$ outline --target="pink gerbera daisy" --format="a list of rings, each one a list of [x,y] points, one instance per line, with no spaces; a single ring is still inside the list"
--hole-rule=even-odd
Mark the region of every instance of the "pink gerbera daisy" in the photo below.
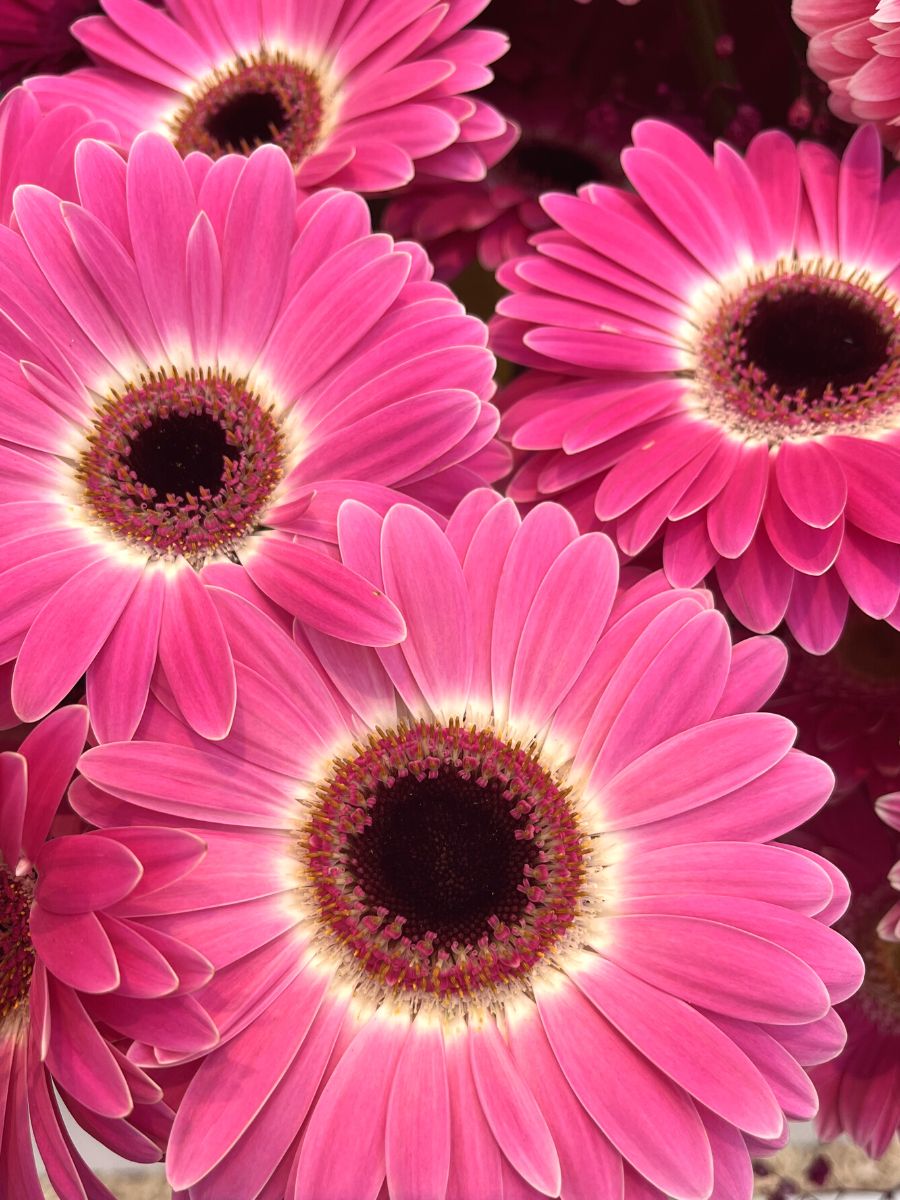
[[[110,121],[94,119],[84,107],[77,105],[62,106],[50,114],[42,115],[37,99],[25,89],[17,87],[0,100],[0,223],[9,225],[12,214],[12,200],[15,187],[27,183],[40,184],[67,200],[75,199],[74,154],[77,143],[84,138],[96,138],[115,142],[119,136],[115,127]]]
[[[900,786],[900,634],[884,621],[875,621],[858,612],[852,612],[838,644],[824,656],[811,656],[788,639],[790,661],[786,676],[769,707],[785,715],[798,726],[798,747],[823,758],[836,774],[835,795],[842,795],[862,787],[871,800]]]
[[[782,132],[767,132],[752,140],[745,159],[721,142],[712,161],[689,137],[664,123],[639,122],[622,164],[638,195],[598,185],[542,199],[557,228],[535,236],[535,253],[505,265],[498,278],[514,294],[500,301],[495,333],[498,353],[534,368],[508,390],[505,432],[515,447],[529,452],[510,486],[510,496],[528,502],[550,494],[566,498],[582,520],[606,522],[624,552],[635,555],[662,533],[665,568],[674,584],[692,586],[714,567],[724,599],[745,626],[762,633],[785,619],[801,646],[820,654],[835,645],[851,599],[868,615],[900,623],[900,409],[897,404],[900,351],[900,237],[894,211],[900,173],[881,186],[881,146],[872,126],[858,131],[841,161],[820,144],[793,144]]]
[[[27,75],[37,70],[59,71],[71,68],[85,62],[84,52],[72,35],[70,27],[75,20],[90,13],[99,11],[99,0],[0,0],[0,91],[19,82]]]
[[[793,0],[792,15],[797,25],[811,37],[808,49],[808,62],[811,69],[830,86],[830,108],[843,120],[858,123],[870,121],[875,123],[885,143],[896,156],[900,153],[900,64],[897,56],[900,43],[900,3],[896,0]]]
[[[14,211],[22,236],[4,229],[0,341],[0,502],[0,660],[17,658],[11,699],[22,720],[34,720],[53,708],[85,671],[93,727],[101,739],[128,738],[139,721],[157,658],[189,723],[209,737],[223,736],[231,724],[236,692],[232,656],[205,584],[237,576],[249,593],[332,634],[371,644],[395,643],[405,631],[396,607],[358,573],[332,559],[316,539],[334,537],[335,503],[349,491],[379,506],[390,502],[394,485],[441,508],[506,467],[490,444],[499,418],[491,405],[493,358],[485,348],[486,332],[441,285],[430,282],[430,266],[419,248],[370,235],[366,204],[353,194],[324,190],[298,207],[289,161],[280,148],[264,146],[248,159],[193,156],[186,161],[157,133],[139,137],[127,162],[99,142],[81,143],[76,164],[81,204],[67,204],[34,186],[17,190]]]
[[[273,142],[287,151],[301,187],[319,187],[326,183],[375,193],[408,183],[415,173],[449,179],[481,178],[494,155],[493,142],[507,128],[504,118],[492,107],[465,94],[491,80],[488,64],[504,53],[508,42],[502,34],[467,27],[489,0],[331,0],[327,3],[286,5],[275,0],[169,0],[161,10],[139,1],[105,0],[105,16],[88,17],[74,24],[73,33],[100,64],[61,76],[34,77],[28,84],[47,106],[77,101],[114,120],[128,143],[144,130],[163,131],[184,156],[196,149],[215,157]]]
[[[848,878],[852,891],[851,906],[836,927],[858,947],[866,966],[865,979],[859,993],[836,1009],[847,1027],[847,1044],[840,1056],[810,1072],[821,1100],[817,1126],[821,1137],[830,1140],[845,1132],[874,1158],[883,1156],[900,1124],[900,944],[890,939],[898,916],[889,913],[894,895],[887,878],[900,849],[900,838],[877,819],[869,796],[861,789],[815,816],[799,837],[803,844],[829,857]],[[881,807],[889,814],[892,800]]]
[[[0,753],[0,1194],[14,1200],[41,1200],[43,1193],[34,1162],[32,1135],[58,1196],[113,1200],[80,1158],[61,1119],[57,1096],[88,1131],[136,1162],[159,1160],[172,1115],[159,1087],[125,1055],[131,1038],[139,1033],[163,1054],[185,1055],[214,1045],[218,1034],[205,1012],[189,993],[208,981],[213,970],[208,960],[187,945],[135,917],[148,894],[164,895],[204,857],[204,844],[193,834],[173,829],[132,827],[58,835],[57,811],[85,741],[89,718],[85,707],[71,706],[58,710],[28,734],[16,752]]]
[[[513,503],[481,489],[462,502],[445,531],[419,509],[398,504],[385,517],[351,500],[339,512],[342,558],[375,579],[405,612],[409,633],[401,646],[374,652],[307,630],[295,646],[240,597],[221,590],[216,600],[233,640],[241,683],[234,731],[220,743],[202,742],[173,714],[165,694],[149,707],[135,742],[100,746],[85,754],[71,802],[94,822],[191,820],[210,850],[177,905],[146,903],[158,927],[194,941],[219,967],[215,983],[198,994],[221,1028],[223,1045],[201,1061],[178,1109],[167,1158],[171,1183],[194,1199],[290,1195],[298,1200],[538,1197],[701,1200],[752,1195],[749,1145],[770,1147],[786,1138],[784,1115],[809,1117],[817,1102],[801,1065],[837,1052],[843,1033],[829,1006],[855,991],[862,974],[857,954],[827,927],[838,874],[812,857],[770,842],[822,805],[833,779],[825,764],[791,749],[795,729],[783,717],[755,712],[785,667],[782,645],[756,637],[734,648],[708,593],[670,590],[658,572],[620,591],[614,546],[602,534],[581,535],[563,507],[541,504],[522,521]],[[267,625],[266,658],[245,650]]]

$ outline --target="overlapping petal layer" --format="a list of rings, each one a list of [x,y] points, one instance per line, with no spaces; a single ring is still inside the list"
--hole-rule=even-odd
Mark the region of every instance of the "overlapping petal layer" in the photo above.
[[[343,497],[354,494],[383,511],[400,489],[415,501],[445,511],[472,487],[504,473],[508,456],[492,441],[499,417],[491,405],[493,358],[485,347],[486,332],[431,275],[420,248],[371,233],[366,205],[354,194],[326,189],[297,206],[290,163],[277,147],[263,147],[248,158],[181,158],[163,137],[148,133],[137,140],[127,161],[96,140],[81,143],[76,160],[80,203],[61,203],[51,192],[29,185],[15,193],[17,232],[1,229],[0,410],[0,659],[16,661],[11,700],[21,719],[32,720],[51,710],[85,672],[94,730],[101,739],[128,738],[139,723],[154,670],[164,673],[189,724],[211,738],[224,735],[235,705],[235,667],[209,588],[226,580],[288,622],[293,615],[330,635],[386,645],[404,636],[397,608],[360,573],[334,560],[335,511]]]
[[[135,1029],[161,1048],[198,1052],[217,1043],[217,1029],[190,993],[211,979],[212,964],[191,946],[132,916],[128,909],[147,895],[165,896],[205,856],[204,842],[191,832],[154,826],[66,832],[73,822],[60,805],[88,733],[88,713],[83,706],[62,707],[28,733],[17,749],[0,754],[0,1183],[3,1195],[39,1200],[44,1195],[32,1152],[32,1136],[57,1195],[111,1200],[112,1194],[95,1178],[73,1144],[60,1113],[59,1100],[95,1136],[136,1162],[155,1162],[161,1157],[173,1114],[159,1087],[126,1056]]]
[[[286,1194],[304,1200],[495,1196],[741,1198],[753,1193],[748,1148],[783,1144],[786,1116],[809,1117],[816,1103],[802,1066],[837,1053],[842,1032],[830,1009],[860,984],[860,959],[827,925],[841,913],[843,880],[830,864],[772,841],[820,808],[833,783],[825,765],[791,748],[795,729],[779,715],[757,713],[785,667],[781,644],[763,636],[735,647],[707,592],[670,588],[659,572],[619,586],[617,556],[605,536],[581,535],[565,509],[544,503],[522,519],[511,502],[481,489],[466,497],[443,530],[429,515],[405,504],[380,512],[350,500],[339,513],[339,554],[399,605],[409,634],[401,645],[371,650],[297,624],[294,642],[228,586],[210,590],[235,659],[239,697],[231,733],[213,745],[186,727],[165,688],[152,698],[135,739],[88,750],[70,798],[78,813],[99,826],[179,822],[206,840],[209,853],[179,892],[143,897],[128,909],[201,949],[218,971],[199,998],[221,1030],[222,1046],[196,1060],[175,1122],[167,1160],[171,1183],[195,1200]],[[465,836],[476,816],[496,829],[497,860],[482,838]],[[469,903],[485,866],[491,883],[478,920]],[[469,905],[444,907],[461,872]],[[137,1044],[133,1061],[152,1066],[159,1054]]]
[[[272,0],[249,6],[242,0],[173,0],[162,7],[111,0],[103,5],[104,14],[77,21],[72,31],[97,64],[65,75],[32,77],[28,85],[48,108],[63,103],[85,103],[98,115],[114,119],[128,143],[144,130],[164,130],[184,153],[198,149],[218,154],[276,140],[291,154],[300,187],[340,186],[376,193],[405,184],[416,174],[452,180],[481,178],[499,152],[495,145],[508,124],[494,108],[468,94],[492,79],[488,64],[506,52],[506,39],[498,33],[468,27],[488,0],[416,0],[402,5],[389,0],[287,6]]]
[[[712,159],[684,134],[657,121],[637,124],[622,164],[638,195],[591,184],[574,196],[551,193],[542,200],[556,227],[534,237],[535,253],[506,264],[498,278],[513,293],[499,302],[493,333],[496,351],[531,368],[506,391],[504,434],[525,455],[508,493],[521,502],[559,495],[585,528],[600,520],[626,554],[635,554],[661,536],[665,569],[675,585],[692,586],[713,570],[727,604],[746,626],[765,633],[784,619],[801,645],[818,654],[835,645],[851,600],[867,615],[898,623],[900,474],[896,388],[900,243],[893,214],[898,175],[881,182],[880,144],[871,126],[857,132],[841,163],[823,146],[794,143],[777,131],[762,133],[750,145],[745,159],[721,143]]]

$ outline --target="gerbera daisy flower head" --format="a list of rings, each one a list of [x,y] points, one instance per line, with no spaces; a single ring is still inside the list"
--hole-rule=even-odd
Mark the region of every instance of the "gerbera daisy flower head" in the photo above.
[[[58,703],[85,671],[94,730],[101,739],[129,737],[138,723],[157,660],[190,724],[209,737],[226,733],[235,707],[233,658],[206,586],[235,576],[258,601],[340,637],[388,645],[404,636],[398,609],[362,576],[329,556],[320,539],[334,537],[336,504],[347,493],[384,507],[402,486],[415,500],[443,508],[478,483],[505,473],[507,456],[491,442],[499,418],[491,405],[493,362],[482,323],[467,316],[446,288],[430,281],[430,266],[419,248],[370,233],[366,206],[358,196],[329,189],[297,205],[290,163],[279,147],[262,147],[248,159],[192,157],[186,163],[158,133],[138,137],[126,165],[115,151],[93,141],[80,145],[76,163],[81,204],[65,204],[39,187],[18,188],[14,204],[21,235],[5,230],[2,294],[0,447],[2,659],[16,659],[11,698],[20,718],[33,721]]]
[[[802,845],[827,857],[847,876],[853,894],[848,909],[835,927],[856,945],[866,964],[865,978],[859,993],[836,1008],[847,1029],[847,1047],[832,1061],[815,1067],[811,1074],[821,1101],[816,1127],[822,1139],[831,1140],[845,1132],[875,1159],[884,1155],[900,1125],[900,950],[896,930],[898,916],[890,883],[891,871],[900,850],[900,837],[878,819],[870,798],[862,788],[816,814],[797,836]],[[883,814],[891,814],[892,797],[879,805]]]
[[[770,1145],[784,1137],[784,1115],[809,1116],[816,1098],[800,1065],[837,1051],[842,1037],[830,1003],[853,993],[862,975],[857,953],[827,927],[841,877],[818,858],[771,842],[821,806],[833,783],[827,766],[791,748],[795,729],[782,716],[755,712],[785,669],[782,643],[763,636],[734,647],[708,592],[669,589],[659,571],[621,589],[615,548],[601,533],[582,535],[560,505],[539,505],[522,520],[512,502],[482,489],[463,500],[443,531],[429,515],[402,503],[382,515],[352,500],[339,510],[340,553],[384,588],[407,617],[408,637],[401,645],[373,651],[297,627],[297,645],[271,628],[266,661],[248,660],[246,630],[266,617],[225,589],[215,599],[233,637],[242,679],[233,733],[215,744],[193,736],[161,696],[149,706],[135,740],[88,750],[71,803],[94,823],[189,819],[210,847],[191,898],[159,907],[157,920],[176,937],[185,928],[219,968],[215,984],[197,994],[221,1029],[222,1045],[201,1060],[179,1106],[167,1158],[171,1184],[196,1196],[255,1196],[291,1177],[297,1200],[390,1197],[541,1195],[707,1199],[733,1179],[735,1194],[751,1195],[748,1137]],[[256,1066],[247,1087],[223,1086],[250,1054]]]
[[[787,675],[769,706],[792,720],[798,727],[798,746],[824,759],[836,774],[835,796],[846,794],[861,786],[872,800],[900,785],[900,633],[884,621],[876,621],[857,611],[851,611],[844,631],[836,646],[823,656],[812,656],[787,637],[790,659]]]
[[[334,0],[328,4],[286,6],[274,0],[249,5],[242,0],[170,0],[160,9],[141,2],[125,5],[112,1],[103,4],[105,15],[85,18],[73,26],[74,35],[99,64],[60,76],[39,76],[27,82],[47,107],[76,100],[117,121],[127,143],[144,130],[162,131],[184,155],[197,150],[216,157],[275,142],[289,155],[301,188],[341,185],[362,192],[378,192],[408,183],[415,173],[445,179],[482,178],[491,143],[507,126],[498,111],[468,93],[491,80],[490,63],[506,51],[504,35],[468,26],[489,0],[416,0],[412,4],[385,0]]]
[[[60,71],[79,66],[87,60],[84,52],[71,33],[71,25],[77,19],[100,10],[98,0],[0,0],[0,28],[4,32],[0,48],[0,90],[18,84],[26,75],[39,71]]]
[[[136,1162],[159,1160],[172,1113],[154,1082],[126,1056],[131,1037],[141,1033],[161,1054],[197,1052],[216,1043],[217,1029],[190,993],[211,978],[211,963],[185,943],[151,927],[138,918],[145,893],[165,895],[202,859],[206,848],[195,834],[175,829],[135,827],[61,834],[60,804],[86,740],[89,716],[83,706],[65,706],[35,727],[14,752],[0,753],[0,1097],[0,1190],[4,1196],[38,1200],[43,1196],[32,1152],[32,1135],[58,1195],[111,1197],[83,1162],[62,1121],[57,1096],[88,1132]]]
[[[830,107],[839,118],[853,123],[874,122],[884,143],[895,156],[900,152],[899,103],[900,75],[895,54],[900,30],[900,10],[895,0],[849,0],[837,4],[822,0],[792,0],[792,19],[810,38],[807,55],[809,66],[830,88]]]
[[[116,142],[118,135],[115,127],[109,120],[97,120],[81,105],[64,105],[51,114],[42,115],[37,99],[24,88],[16,87],[0,100],[0,223],[9,224],[12,217],[12,199],[15,188],[21,184],[41,184],[67,200],[75,199],[74,155],[76,144],[85,137]]]
[[[622,162],[637,195],[598,185],[542,198],[556,228],[536,236],[534,253],[505,265],[498,278],[513,293],[498,304],[494,346],[500,354],[534,369],[509,394],[504,429],[513,446],[528,453],[509,492],[523,502],[554,494],[593,509],[627,554],[636,554],[661,534],[665,568],[676,585],[693,585],[714,568],[724,599],[743,625],[762,633],[784,620],[804,649],[823,654],[841,635],[850,599],[867,615],[896,622],[900,578],[900,441],[896,385],[900,356],[899,240],[892,211],[899,175],[882,184],[880,144],[872,126],[858,131],[840,163],[828,149],[770,130],[752,141],[745,159],[721,143],[711,160],[688,136],[658,121],[639,122]]]

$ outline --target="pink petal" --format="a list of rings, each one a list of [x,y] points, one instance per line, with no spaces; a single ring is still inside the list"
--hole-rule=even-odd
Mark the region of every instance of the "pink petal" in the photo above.
[[[883,541],[848,523],[836,566],[837,574],[855,604],[866,613],[876,619],[883,619],[892,613],[900,596],[900,547],[893,543]]]
[[[263,592],[301,620],[328,634],[363,645],[392,646],[405,636],[405,625],[396,607],[389,598],[354,570],[305,545],[272,537],[263,537],[256,553],[248,555],[244,565],[251,578]]]
[[[671,1082],[626,1040],[574,986],[569,985],[550,990],[542,986],[534,988],[541,1018],[558,1063],[576,1095],[603,1133],[639,1173],[676,1200],[707,1200],[711,1193],[713,1165],[709,1145],[695,1107],[685,1092]],[[666,1130],[666,1138],[659,1137],[659,1130]]]
[[[51,976],[48,981],[52,1034],[46,1058],[47,1065],[57,1082],[94,1112],[114,1118],[126,1117],[132,1108],[132,1101],[126,1081],[109,1048],[78,996],[69,988],[56,982]]]
[[[379,1011],[370,1018],[343,1053],[314,1108],[300,1152],[296,1196],[351,1196],[356,1200],[375,1200],[385,1177],[385,1124],[390,1090],[408,1029],[404,1021],[390,1018]],[[333,1154],[336,1139],[342,1139],[348,1128],[355,1131],[351,1142],[343,1141],[343,1154]]]
[[[738,928],[713,921],[666,913],[653,913],[654,899],[645,902],[646,915],[610,916],[607,920],[609,938],[602,947],[604,956],[656,987],[691,1003],[741,1019],[779,1024],[797,1024],[822,1017],[829,1005],[829,997],[818,975],[802,960],[773,942]],[[806,923],[819,928],[815,921]]]
[[[20,651],[15,670],[12,695],[14,706],[22,719],[32,721],[46,714],[70,691],[106,641],[139,581],[139,572],[112,559],[102,559],[83,568],[51,597],[34,619]]]
[[[731,664],[724,692],[712,716],[720,717],[758,710],[771,698],[784,675],[788,661],[788,653],[783,643],[776,638],[765,636],[757,636],[744,639],[732,647]]]
[[[832,898],[833,890],[828,873],[810,859],[803,859],[786,847],[721,841],[716,843],[705,842],[647,851],[618,867],[616,872],[630,896],[647,896],[701,893],[707,895],[730,895],[764,900],[811,916],[821,912]]]
[[[508,1035],[511,1051],[517,1067],[541,1105],[555,1143],[561,1164],[562,1182],[561,1194],[568,1200],[595,1200],[600,1196],[613,1200],[621,1200],[623,1167],[621,1158],[575,1096],[557,1062],[542,1026],[535,1006],[529,1005],[528,1010],[511,1012],[508,1022]]]
[[[163,573],[148,569],[140,579],[112,632],[89,667],[87,674],[87,694],[93,730],[100,741],[128,740],[133,736],[145,708],[152,674],[156,663],[159,631],[162,617],[165,585]]]
[[[426,1200],[430,1197],[443,1199],[446,1195],[451,1155],[450,1099],[443,1039],[440,1021],[431,1023],[421,1015],[414,1023],[401,1052],[391,1089],[386,1121],[386,1172],[391,1200]]]
[[[27,762],[28,799],[21,832],[21,849],[28,860],[34,861],[49,832],[84,745],[88,730],[88,713],[86,707],[73,705],[60,708],[31,730],[19,747],[19,753]]]
[[[603,630],[610,612],[618,580],[618,559],[611,542],[600,534],[588,534],[571,543],[553,562],[539,587],[523,628],[513,668],[509,706],[510,719],[527,724],[537,730],[544,725],[581,672]],[[590,605],[582,606],[581,598],[591,596]]]
[[[649,750],[603,786],[603,809],[618,826],[640,825],[691,809],[728,793],[762,776],[787,754],[795,738],[796,728],[781,716],[765,713],[752,713],[717,719],[680,733]]]
[[[185,564],[167,578],[159,635],[159,658],[179,708],[190,726],[203,736],[212,739],[220,739],[228,733],[233,719],[236,700],[236,686],[233,660],[220,618],[204,584],[190,565]]]
[[[815,654],[826,654],[837,642],[844,628],[850,599],[836,571],[830,571],[823,575],[814,577],[797,574],[786,616],[787,624],[797,640],[804,649]]]
[[[847,497],[847,483],[840,465],[824,444],[814,439],[803,441],[784,440],[775,456],[775,474],[781,494],[788,506],[797,517],[808,525],[823,529],[834,523],[844,510]]]
[[[446,1200],[488,1200],[502,1195],[501,1156],[497,1143],[482,1111],[472,1075],[466,1032],[465,1028],[450,1039],[446,1048],[446,1057],[450,1105],[451,1131],[451,1161]]]
[[[290,247],[293,240],[296,193],[292,167],[285,153],[278,146],[266,145],[251,154],[238,180],[229,206],[222,247],[223,304],[220,343],[225,356],[239,362],[253,363],[266,339],[280,308],[286,282]]]
[[[84,834],[55,838],[43,845],[34,860],[39,877],[35,889],[35,901],[42,906],[58,914],[78,914],[108,907],[128,895],[140,879],[143,872],[140,862],[124,845],[105,837]]]
[[[492,1016],[488,1015],[476,1027],[470,1023],[467,1034],[473,1076],[483,1112],[498,1144],[508,1160],[522,1178],[540,1192],[551,1197],[559,1195],[561,1184],[560,1165],[551,1133],[530,1089],[520,1074]]]
[[[716,575],[726,603],[740,621],[754,632],[767,633],[777,626],[787,610],[795,581],[809,578],[794,571],[774,549],[764,528],[760,527],[754,536],[750,546],[740,559],[720,559],[716,568]]]
[[[179,1117],[172,1133],[167,1157],[169,1181],[175,1189],[189,1189],[215,1168],[250,1127],[265,1106],[298,1055],[324,996],[329,977],[312,967],[298,975],[270,1005],[263,1016],[206,1057],[188,1087],[179,1108]],[[243,1079],[243,1086],[219,1111],[214,1125],[199,1142],[194,1130],[206,1121],[204,1115],[216,1107],[237,1074]]]
[[[568,975],[598,1010],[619,1030],[646,1059],[701,1103],[744,1131],[765,1137],[779,1134],[783,1115],[774,1095],[753,1063],[713,1023],[683,1001],[649,985],[613,963],[600,960],[593,967]]]
[[[693,727],[700,726],[711,717],[722,695],[730,666],[731,644],[727,624],[721,613],[707,610],[694,616],[668,640],[663,642],[658,652],[637,678],[633,678],[628,695],[615,717],[597,756],[591,774],[592,783],[600,786],[652,748]],[[624,672],[620,683],[627,684]]]
[[[542,503],[526,516],[511,542],[498,584],[496,596],[496,611],[504,614],[503,622],[494,622],[491,649],[491,668],[494,713],[499,721],[506,719],[516,655],[528,614],[544,578],[554,560],[577,536],[577,527],[572,518],[560,505]]]
[[[759,521],[768,485],[770,449],[766,443],[746,443],[731,477],[717,497],[711,502],[708,512],[708,525],[710,540],[718,552],[728,558],[736,558],[744,552],[751,542]]]
[[[425,698],[434,711],[463,712],[467,700],[472,668],[472,636],[465,581],[461,564],[446,538],[433,521],[416,509],[403,505],[392,509],[385,519],[382,531],[382,557],[386,589],[406,618],[408,633],[401,649]]]
[[[128,218],[135,259],[147,304],[163,343],[173,360],[179,362],[190,347],[189,300],[187,291],[186,260],[187,239],[196,214],[196,203],[191,185],[180,158],[172,143],[160,134],[147,132],[139,135],[131,147],[127,167]]]
[[[872,241],[879,213],[882,170],[882,145],[875,125],[860,127],[851,139],[841,161],[838,188],[838,237],[840,258],[844,263],[868,267],[867,253]]]
[[[89,750],[79,763],[79,769],[89,781],[130,801],[153,809],[207,822],[213,813],[216,820],[271,828],[282,823],[289,803],[276,792],[271,773],[222,753],[206,752],[167,743],[142,742],[138,743],[112,743]]]
[[[120,974],[112,945],[95,913],[89,912],[59,915],[38,902],[32,909],[29,925],[31,937],[36,951],[49,971],[62,983],[78,990],[93,993],[108,992],[117,988],[120,982]]]
[[[14,869],[22,853],[22,833],[28,795],[27,762],[23,755],[11,752],[5,752],[0,755],[0,854],[5,862]]]

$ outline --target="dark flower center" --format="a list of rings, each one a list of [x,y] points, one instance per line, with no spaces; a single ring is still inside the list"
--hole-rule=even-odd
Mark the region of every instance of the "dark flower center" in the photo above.
[[[184,156],[192,151],[201,151],[215,158],[227,153],[248,153],[261,144],[273,143],[282,147],[296,166],[315,148],[321,135],[324,117],[324,103],[319,81],[314,72],[279,53],[261,51],[247,60],[239,59],[228,68],[218,71],[203,94],[188,102],[175,116],[172,123],[175,144]]]
[[[502,740],[491,730],[419,722],[370,737],[353,758],[336,760],[304,830],[299,852],[328,943],[341,946],[349,967],[389,987],[441,996],[467,995],[517,979],[550,954],[579,912],[585,848],[564,790],[531,752]]]
[[[34,954],[29,931],[29,916],[31,904],[30,880],[17,880],[0,861],[0,1022],[24,1003],[28,996],[34,961]]]
[[[227,373],[193,372],[183,377],[162,372],[110,396],[98,412],[76,470],[90,515],[118,537],[156,556],[182,556],[199,565],[213,554],[231,552],[233,546],[256,527],[262,511],[283,473],[284,441],[277,418],[241,380],[233,380]]]
[[[759,279],[723,301],[712,318],[701,330],[695,376],[699,394],[708,406],[710,415],[748,435],[776,442],[791,434],[801,436],[868,423],[895,406],[900,382],[900,319],[884,289],[861,275],[846,280],[823,264],[815,263],[807,268]]]
[[[183,415],[174,413],[166,417],[156,416],[130,440],[129,463],[138,483],[148,486],[160,497],[170,495],[184,497],[190,493],[198,495],[203,488],[215,496],[222,486],[226,459],[232,463],[237,456],[236,448],[228,446],[226,432],[221,424],[205,411]]]
[[[485,930],[492,915],[509,924],[522,917],[527,900],[520,888],[526,864],[536,865],[536,846],[522,836],[525,826],[524,815],[515,820],[503,800],[504,783],[496,778],[482,786],[451,767],[440,768],[435,777],[399,779],[389,788],[380,783],[375,790],[371,824],[350,840],[347,862],[372,908],[385,907],[406,917],[404,933],[415,941],[433,930],[437,944],[448,946],[455,941],[475,943]]]
[[[891,340],[891,331],[884,326],[869,306],[848,295],[817,291],[773,291],[760,297],[744,328],[745,351],[748,361],[764,373],[766,386],[776,388],[783,394],[805,390],[807,400],[819,400],[829,388],[834,392],[865,383],[885,364]]]

